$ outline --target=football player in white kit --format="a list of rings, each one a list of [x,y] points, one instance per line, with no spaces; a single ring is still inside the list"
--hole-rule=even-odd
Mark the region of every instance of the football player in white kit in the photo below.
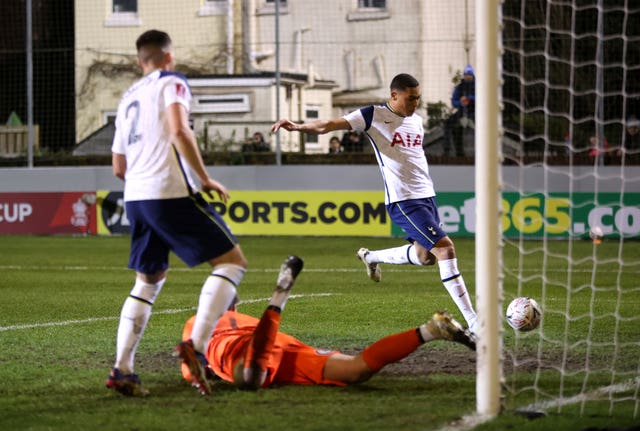
[[[386,208],[392,220],[405,230],[410,245],[375,251],[362,248],[357,251],[357,257],[364,263],[369,277],[375,281],[381,281],[380,263],[424,265],[432,265],[438,262],[442,282],[464,317],[471,331],[474,332],[477,319],[468,291],[458,268],[454,244],[441,227],[437,207],[433,182],[429,174],[428,164],[422,144],[423,134],[423,119],[415,112],[420,103],[421,95],[419,82],[410,74],[399,74],[393,78],[390,87],[390,98],[386,104],[361,108],[342,117],[328,120],[317,120],[301,124],[285,119],[276,122],[272,127],[272,132],[282,128],[288,131],[296,131],[313,134],[322,134],[338,130],[354,130],[366,134],[374,150],[384,182]]]
[[[125,181],[124,194],[126,213],[131,225],[131,244],[129,268],[136,270],[136,281],[122,308],[117,337],[116,362],[106,382],[107,387],[128,396],[145,396],[148,392],[134,372],[134,362],[136,349],[147,325],[153,304],[166,280],[170,250],[191,267],[207,261],[213,270],[202,285],[192,338],[178,344],[176,353],[189,368],[193,377],[192,384],[203,394],[210,394],[210,380],[213,376],[204,355],[210,335],[219,318],[229,307],[236,296],[236,289],[246,270],[247,262],[235,238],[223,220],[200,195],[187,166],[199,181],[201,190],[209,195],[214,191],[224,203],[229,197],[227,189],[208,175],[188,120],[191,92],[185,77],[174,72],[174,58],[169,34],[156,30],[150,30],[140,35],[136,42],[138,64],[145,75],[130,87],[123,96],[117,112],[116,130],[112,147],[113,174]]]

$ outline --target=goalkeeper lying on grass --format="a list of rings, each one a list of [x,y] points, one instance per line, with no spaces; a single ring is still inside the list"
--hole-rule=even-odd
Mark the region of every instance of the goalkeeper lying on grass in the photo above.
[[[296,278],[302,269],[303,261],[295,256],[289,256],[282,265],[274,292],[267,308],[260,319],[234,311],[227,311],[219,320],[212,334],[207,351],[199,363],[206,364],[204,373],[212,381],[217,376],[244,389],[264,388],[274,384],[294,384],[307,385],[316,384],[341,386],[366,381],[386,365],[403,359],[423,344],[435,340],[447,340],[462,343],[475,351],[475,344],[468,332],[445,311],[436,312],[428,322],[416,328],[388,336],[369,346],[356,356],[343,354],[337,351],[321,350],[307,345],[293,337],[278,331],[281,313]],[[200,390],[198,382],[191,379],[193,372],[183,361],[182,371],[184,377]],[[189,340],[195,316],[186,321],[183,333],[183,340]]]

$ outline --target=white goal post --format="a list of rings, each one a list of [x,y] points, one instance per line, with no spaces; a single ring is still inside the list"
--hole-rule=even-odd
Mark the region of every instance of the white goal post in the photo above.
[[[487,0],[476,3],[476,111],[475,115],[476,269],[476,300],[479,319],[477,354],[476,415],[488,419],[507,409],[538,415],[552,411],[580,416],[597,415],[637,418],[640,414],[640,289],[637,279],[640,272],[640,84],[640,3],[629,0],[539,0]],[[542,317],[539,327],[529,332],[514,331],[503,323],[504,305],[519,296],[529,296],[541,303]]]
[[[475,168],[476,218],[478,227],[475,241],[476,255],[476,301],[480,324],[478,329],[476,397],[477,401],[477,414],[486,417],[493,417],[499,413],[500,407],[502,371],[500,357],[502,348],[501,329],[501,294],[502,290],[500,272],[501,265],[500,226],[499,210],[500,200],[500,171],[501,167],[500,132],[501,113],[500,104],[501,85],[500,28],[500,0],[479,1],[475,8],[476,14],[477,60],[476,75],[476,103],[475,131],[476,147],[483,150],[476,151]]]

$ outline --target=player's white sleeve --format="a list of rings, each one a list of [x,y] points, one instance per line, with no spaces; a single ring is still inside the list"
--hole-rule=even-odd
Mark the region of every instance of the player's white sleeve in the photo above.
[[[112,153],[121,154],[126,154],[126,137],[123,136],[124,131],[123,130],[122,123],[119,119],[119,114],[116,118],[115,125],[116,128],[115,131],[111,149]]]
[[[171,77],[164,87],[163,91],[164,107],[166,108],[172,104],[179,103],[184,106],[188,113],[190,109],[191,92],[187,84],[181,79],[177,77]]]
[[[349,123],[353,131],[361,132],[365,130],[366,126],[365,120],[360,109],[358,109],[347,114],[342,117]]]

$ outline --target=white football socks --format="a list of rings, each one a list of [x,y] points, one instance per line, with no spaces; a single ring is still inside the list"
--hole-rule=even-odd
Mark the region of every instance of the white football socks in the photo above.
[[[290,291],[281,290],[275,289],[270,299],[269,306],[278,307],[281,311],[285,309],[284,308],[290,293]]]
[[[478,318],[474,310],[465,284],[463,278],[459,272],[457,265],[457,258],[444,260],[438,262],[442,282],[462,314],[470,328]]]
[[[129,296],[125,301],[121,311],[120,321],[117,334],[116,351],[116,361],[114,367],[118,369],[124,374],[128,374],[133,373],[135,353],[139,342],[145,330],[150,317],[153,304],[167,278],[165,278],[154,284],[144,282],[136,278],[136,282]]]
[[[426,324],[423,324],[418,327],[419,332],[423,342],[426,343],[435,340],[435,337],[428,331],[427,326]]]
[[[204,353],[208,344],[211,334],[218,320],[228,309],[236,296],[236,287],[241,281],[246,270],[244,267],[233,264],[219,264],[214,267],[211,274],[206,280],[202,288],[200,296],[196,315],[191,336],[194,345],[194,349],[199,352]]]
[[[416,247],[412,244],[387,249],[370,251],[366,257],[367,263],[381,263],[396,264],[400,265],[405,264],[422,265],[416,253]]]

